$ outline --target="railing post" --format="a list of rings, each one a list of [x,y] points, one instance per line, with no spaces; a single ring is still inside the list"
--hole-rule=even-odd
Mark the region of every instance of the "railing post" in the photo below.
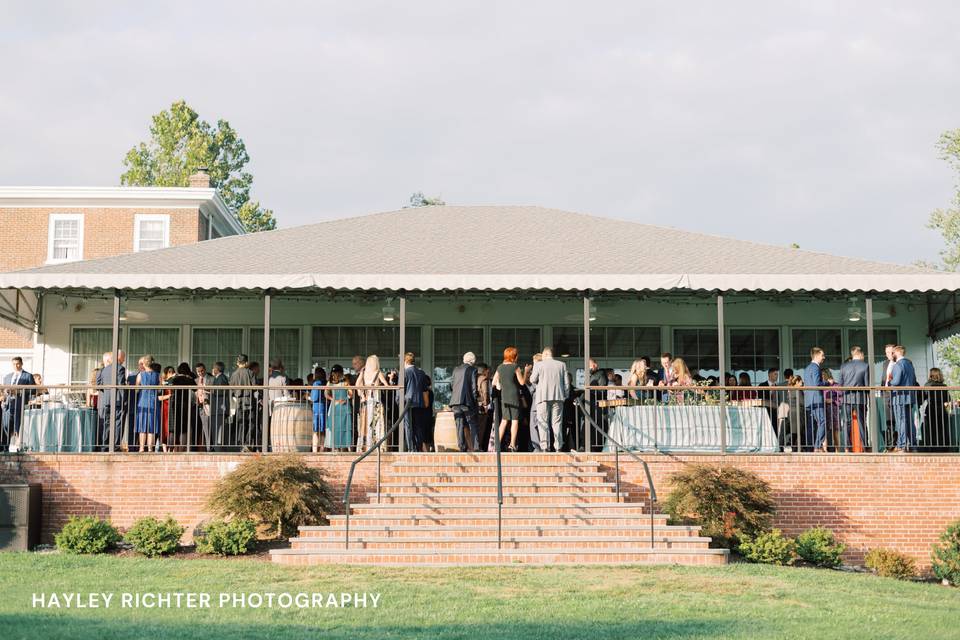
[[[720,401],[720,452],[722,456],[726,453],[727,443],[727,435],[726,430],[728,421],[726,401],[726,391],[724,387],[726,383],[725,330],[724,319],[724,299],[722,294],[718,294],[716,298],[717,306],[718,350],[721,386]]]
[[[263,374],[263,391],[261,415],[262,433],[262,452],[267,454],[268,448],[269,432],[270,400],[268,390],[269,380],[271,371],[269,359],[270,349],[271,298],[270,290],[266,290],[263,297],[264,307],[263,352],[263,359],[261,367]]]
[[[871,297],[865,297],[866,326],[867,330],[867,356],[869,364],[868,375],[868,386],[873,387],[877,384],[876,377],[873,312],[873,301]],[[868,429],[872,445],[872,452],[877,453],[881,452],[877,415],[878,405],[875,393],[872,389],[868,396],[868,402],[863,405],[867,408]],[[858,415],[858,423],[862,421],[862,417]]]
[[[112,321],[112,363],[113,379],[110,383],[113,387],[105,396],[112,399],[108,406],[109,418],[109,430],[108,441],[110,454],[115,451],[115,437],[117,413],[120,397],[120,391],[117,387],[120,379],[119,370],[119,330],[121,297],[118,289],[114,289]]]

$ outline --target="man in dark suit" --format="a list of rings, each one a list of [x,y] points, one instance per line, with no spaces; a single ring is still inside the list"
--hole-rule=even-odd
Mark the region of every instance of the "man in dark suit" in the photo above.
[[[867,443],[866,421],[867,392],[847,390],[843,393],[844,397],[843,424],[841,431],[841,444],[844,451],[849,451],[852,432],[853,416],[856,415],[860,441],[865,447]],[[869,366],[865,361],[862,349],[858,346],[853,346],[850,351],[851,358],[841,365],[839,383],[841,387],[867,387],[869,383]]]
[[[913,416],[913,407],[916,403],[916,391],[910,390],[893,390],[892,399],[894,418],[897,434],[897,445],[894,452],[902,452],[916,446],[916,431]],[[895,362],[890,386],[894,388],[901,387],[917,387],[918,383],[913,364],[905,355],[905,349],[901,344],[894,347]]]
[[[3,428],[9,444],[19,446],[19,435],[23,417],[23,409],[35,393],[35,389],[12,389],[6,388],[3,394]],[[23,359],[17,355],[12,360],[13,371],[3,377],[3,386],[18,385],[36,385],[35,379],[32,374],[23,369]]]
[[[779,434],[778,419],[778,411],[781,398],[781,392],[775,390],[771,391],[762,390],[764,391],[758,391],[758,395],[770,418],[774,431]],[[767,370],[767,380],[758,384],[757,387],[774,387],[778,386],[779,372],[778,368],[771,368]]]
[[[423,440],[423,418],[421,409],[426,408],[424,395],[427,390],[427,383],[426,374],[414,364],[416,354],[409,352],[404,355],[404,392],[405,406],[409,408],[404,417],[404,431],[406,450],[411,452],[421,451]]]
[[[123,391],[112,389],[105,389],[103,385],[126,385],[127,376],[124,364],[125,360],[125,354],[121,349],[117,354],[118,364],[114,367],[112,351],[103,354],[103,367],[96,375],[96,384],[99,390],[98,411],[98,418],[101,436],[101,443],[105,450],[109,449],[111,413],[113,417],[114,427],[114,446],[122,450],[128,447],[122,439],[122,433],[126,415],[125,406],[126,395]]]
[[[804,389],[804,403],[806,418],[806,437],[808,446],[812,445],[814,451],[826,452],[826,427],[825,398],[823,389]],[[824,351],[818,347],[812,347],[811,352],[811,361],[803,371],[803,387],[821,387],[825,385],[822,375],[822,364],[825,359]]]
[[[480,451],[480,427],[478,418],[477,379],[476,357],[474,353],[468,351],[463,357],[463,362],[453,370],[452,374],[450,406],[453,412],[456,423],[458,447],[461,452],[469,451],[464,432],[465,427],[469,427],[472,451]]]

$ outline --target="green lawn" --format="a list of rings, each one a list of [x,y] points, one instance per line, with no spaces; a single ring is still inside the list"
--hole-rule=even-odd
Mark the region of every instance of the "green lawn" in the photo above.
[[[960,590],[833,571],[738,564],[713,568],[665,567],[585,567],[413,568],[285,567],[258,560],[152,560],[124,557],[87,557],[52,554],[0,554],[0,636],[4,640],[45,638],[264,638],[271,640],[290,638],[461,638],[469,640],[547,638],[960,638]],[[191,591],[217,594],[221,592],[381,592],[379,608],[355,609],[122,609],[115,606],[121,592]],[[110,609],[46,610],[31,607],[34,592],[112,592],[118,594]]]

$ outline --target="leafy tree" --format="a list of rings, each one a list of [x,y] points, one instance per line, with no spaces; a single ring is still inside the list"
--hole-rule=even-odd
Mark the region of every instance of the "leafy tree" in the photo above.
[[[951,205],[944,209],[937,209],[930,215],[927,227],[939,231],[944,241],[944,247],[939,254],[942,261],[941,268],[952,271],[960,271],[960,128],[942,133],[937,145],[941,159],[945,160],[957,173],[958,179],[954,196]],[[954,335],[935,344],[939,361],[943,363],[943,369],[949,385],[954,386],[960,385],[960,336]]]
[[[261,208],[258,202],[251,202],[250,197],[253,175],[243,169],[250,159],[242,139],[226,120],[219,119],[215,126],[205,121],[184,101],[180,100],[152,117],[149,140],[140,143],[128,151],[123,162],[126,169],[121,176],[121,184],[140,186],[189,186],[189,176],[201,168],[207,168],[212,183],[231,210],[237,214],[246,230],[252,232],[276,228],[272,210]]]
[[[439,206],[444,205],[447,203],[438,196],[430,197],[425,196],[423,192],[417,191],[410,196],[409,202],[410,203],[403,208],[408,208],[428,206]]]

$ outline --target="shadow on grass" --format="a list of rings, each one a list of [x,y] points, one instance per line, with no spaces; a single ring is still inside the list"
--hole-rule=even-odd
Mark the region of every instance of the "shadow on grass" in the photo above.
[[[482,624],[392,625],[365,624],[352,621],[348,624],[335,613],[316,611],[317,625],[279,622],[246,624],[180,619],[166,621],[145,619],[143,611],[131,612],[131,616],[124,615],[115,619],[97,619],[44,612],[0,615],[0,628],[5,630],[4,637],[9,640],[24,638],[60,639],[147,638],[181,638],[195,640],[227,638],[268,638],[272,640],[311,638],[364,640],[385,638],[482,639],[520,640],[538,638],[570,638],[580,640],[587,638],[709,638],[739,636],[748,637],[764,637],[764,632],[748,621],[700,620],[684,622],[638,619],[617,623],[582,621],[537,624],[504,622]],[[192,615],[184,611],[184,618]]]

